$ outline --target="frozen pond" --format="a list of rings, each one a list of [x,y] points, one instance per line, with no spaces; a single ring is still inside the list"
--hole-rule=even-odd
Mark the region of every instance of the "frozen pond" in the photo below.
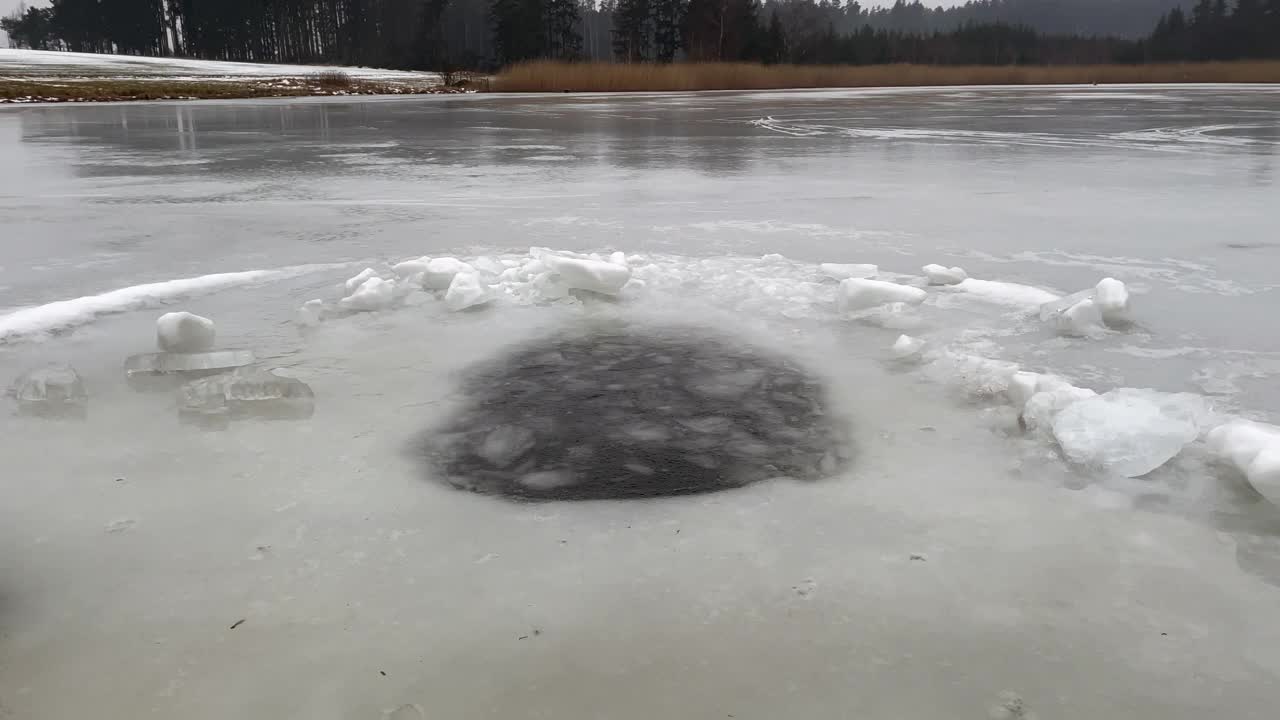
[[[1280,512],[1209,451],[1204,433],[1230,417],[1280,422],[1280,234],[1280,88],[1112,87],[798,92],[171,103],[0,109],[0,385],[49,361],[75,366],[90,398],[83,421],[0,414],[0,718],[150,717],[343,719],[430,718],[932,718],[1037,717],[1041,720],[1271,718],[1280,689]],[[832,408],[848,421],[853,458],[825,480],[770,480],[727,491],[665,498],[528,503],[463,492],[441,481],[414,441],[459,408],[462,372],[500,356],[513,343],[590,322],[703,327],[792,360],[825,385]],[[238,420],[216,431],[179,423],[173,394],[133,390],[122,373],[126,356],[155,351],[156,318],[177,309],[215,319],[218,348],[244,348],[315,389],[314,416],[280,421]],[[1193,416],[1176,458],[1142,477],[1069,462],[1047,427],[1021,427],[1008,385],[1015,369],[1060,376],[1079,388],[1170,403]],[[1069,333],[1039,305],[1112,277],[1132,295],[1124,320]],[[458,313],[396,262],[451,256],[477,267],[487,303]],[[575,252],[611,255],[627,273],[616,300],[569,292],[537,272]],[[879,278],[924,289],[901,305],[861,308],[821,264],[876,264]],[[393,285],[350,301],[343,283],[367,267]],[[962,266],[971,281],[926,287],[922,265]],[[926,341],[922,356],[898,360],[889,349],[901,333]],[[748,357],[698,359],[764,375]],[[298,308],[315,298],[325,319],[304,327]],[[631,478],[652,469],[628,457]]]

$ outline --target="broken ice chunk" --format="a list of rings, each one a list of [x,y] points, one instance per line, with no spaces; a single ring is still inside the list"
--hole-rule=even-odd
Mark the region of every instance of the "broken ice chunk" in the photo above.
[[[126,359],[124,366],[127,381],[132,388],[139,390],[162,388],[170,388],[179,383],[199,377],[226,372],[252,364],[255,360],[254,354],[247,350],[224,350],[201,353],[151,353],[132,356]]]
[[[395,280],[386,280],[376,277],[370,277],[365,280],[353,290],[349,296],[342,298],[339,302],[339,306],[346,310],[361,312],[375,311],[387,308],[393,305],[397,298]]]
[[[877,277],[879,270],[876,264],[848,264],[824,263],[819,265],[819,269],[822,274],[832,279],[839,281],[854,278],[864,279]]]
[[[377,277],[377,272],[372,268],[367,268],[357,275],[349,279],[345,283],[345,289],[348,294],[352,293],[369,279]]]
[[[297,315],[297,320],[298,324],[304,327],[312,327],[321,323],[324,318],[325,313],[324,302],[320,299],[313,299],[304,303],[299,309]]]
[[[900,360],[906,360],[918,358],[923,351],[926,345],[926,341],[902,333],[897,339],[891,349],[894,356]]]
[[[838,297],[838,306],[843,311],[857,311],[891,303],[901,303],[913,305],[922,303],[928,294],[919,288],[882,281],[858,278],[842,280]]]
[[[1079,337],[1092,337],[1105,332],[1106,328],[1101,310],[1093,299],[1086,298],[1069,307],[1056,316],[1055,325],[1058,332],[1064,335]]]
[[[455,312],[485,304],[493,298],[490,289],[481,282],[478,273],[474,272],[457,273],[453,278],[445,295],[445,303],[450,310]]]
[[[1128,321],[1129,293],[1124,283],[1113,278],[1108,277],[1100,281],[1095,288],[1094,299],[1106,323],[1113,325],[1122,324]]]
[[[936,264],[923,265],[922,271],[927,278],[930,285],[953,285],[961,283],[968,277],[966,272],[960,267],[952,267],[948,268],[944,266]]]
[[[1123,388],[1072,403],[1057,415],[1052,424],[1053,433],[1067,458],[1074,463],[1102,468],[1127,477],[1138,477],[1151,472],[1179,454],[1184,447],[1198,437],[1202,419],[1209,414],[1202,397],[1186,393],[1169,394],[1148,390]]]
[[[629,267],[610,262],[587,259],[566,257],[546,252],[539,258],[552,272],[556,273],[567,287],[607,295],[617,295],[631,278],[631,271]]]
[[[1209,449],[1221,459],[1234,465],[1245,477],[1251,486],[1273,504],[1280,506],[1280,427],[1241,419],[1237,419],[1212,429],[1206,439]]]
[[[59,364],[50,364],[44,367],[29,371],[20,376],[12,383],[8,393],[16,401],[19,414],[43,417],[84,417],[87,412],[87,394],[82,379],[74,369],[67,365]]]
[[[281,375],[278,371],[253,368],[243,368],[230,373],[194,380],[183,386],[179,392],[179,415],[182,420],[206,426],[223,427],[231,420],[252,417],[266,419],[298,419],[310,417],[314,411],[314,393],[307,384],[297,379]]]
[[[1041,320],[1058,322],[1075,307],[1078,314],[1082,309],[1090,316],[1088,322],[1093,323],[1092,315],[1096,312],[1099,320],[1097,324],[1104,327],[1122,325],[1128,321],[1129,294],[1125,284],[1112,278],[1104,278],[1095,287],[1079,291],[1058,299],[1043,303],[1040,307],[1039,315]],[[1068,329],[1079,324],[1077,320],[1067,319],[1065,323]],[[1081,308],[1080,304],[1089,300],[1093,305]],[[1059,329],[1064,328],[1063,324],[1059,323]]]
[[[447,290],[453,281],[455,276],[462,272],[475,273],[475,268],[467,263],[452,257],[441,257],[432,259],[427,264],[422,279],[423,288],[429,290]]]
[[[424,276],[428,269],[429,257],[425,256],[421,258],[406,260],[392,266],[392,270],[398,279],[410,285],[421,285]]]
[[[190,353],[207,351],[213,349],[215,338],[215,327],[212,320],[187,312],[173,312],[162,315],[157,321],[157,343],[160,350],[167,352]]]

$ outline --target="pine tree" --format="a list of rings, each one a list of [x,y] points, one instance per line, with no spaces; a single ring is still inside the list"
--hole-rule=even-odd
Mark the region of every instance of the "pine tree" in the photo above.
[[[547,44],[544,0],[494,0],[491,6],[491,15],[493,26],[494,42],[499,61],[508,64],[545,56]]]
[[[617,0],[614,13],[613,44],[615,57],[624,62],[644,62],[652,59],[653,41],[653,18],[650,0]]]
[[[579,30],[582,20],[576,0],[546,0],[545,13],[545,26],[546,46],[543,56],[561,60],[576,60],[582,55],[582,36]]]

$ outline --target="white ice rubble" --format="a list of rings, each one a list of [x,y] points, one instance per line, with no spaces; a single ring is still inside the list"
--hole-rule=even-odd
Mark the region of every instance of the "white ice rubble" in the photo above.
[[[614,252],[606,257],[599,254],[584,254],[534,247],[523,257],[506,255],[465,260],[449,256],[412,258],[396,263],[384,274],[373,268],[367,268],[343,283],[344,295],[336,304],[339,314],[385,310],[402,305],[413,291],[422,290],[440,299],[448,310],[457,312],[503,300],[519,304],[535,304],[572,300],[575,292],[581,291],[597,295],[616,296],[632,293],[644,287],[645,282],[633,276],[632,260],[643,262],[641,257],[628,258],[623,252]],[[298,309],[297,320],[302,327],[314,326],[333,313],[323,300],[311,300]]]
[[[1210,451],[1239,470],[1254,489],[1273,504],[1280,506],[1280,427],[1241,419],[1235,419],[1210,430],[1206,439]]]
[[[195,353],[208,351],[214,348],[216,332],[214,322],[210,319],[187,312],[173,312],[162,315],[157,321],[157,343],[160,350],[172,353]]]

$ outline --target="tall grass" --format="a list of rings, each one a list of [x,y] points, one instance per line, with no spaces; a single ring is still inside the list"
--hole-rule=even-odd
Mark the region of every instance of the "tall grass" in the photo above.
[[[502,71],[493,81],[492,90],[500,92],[570,92],[671,91],[957,85],[1081,84],[1093,83],[1280,83],[1280,61],[1255,61],[1127,65],[1020,66],[943,66],[902,64],[863,66],[806,66],[733,63],[628,64],[614,63],[571,63],[538,61],[514,65]]]

